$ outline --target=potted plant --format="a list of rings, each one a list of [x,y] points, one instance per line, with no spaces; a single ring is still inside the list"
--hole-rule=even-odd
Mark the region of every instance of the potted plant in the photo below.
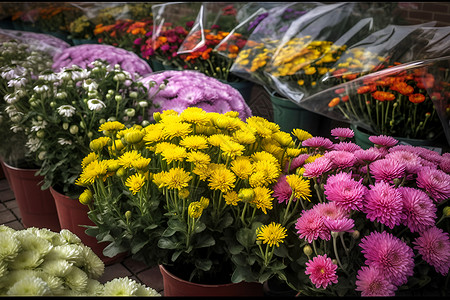
[[[160,265],[164,276],[166,296],[203,294],[201,295],[262,295],[262,283],[275,275],[283,276],[284,269],[288,268],[289,255],[296,256],[300,251],[287,240],[298,241],[292,226],[300,210],[299,201],[295,202],[294,195],[290,200],[275,202],[271,189],[292,159],[302,151],[289,133],[282,132],[276,124],[256,116],[241,120],[239,113],[231,111],[226,113],[207,112],[199,107],[188,107],[180,113],[170,109],[154,115],[156,123],[143,127],[125,128],[119,123],[106,123],[98,129],[103,132],[106,143],[99,142],[83,160],[83,170],[76,182],[85,189],[80,200],[90,208],[89,216],[96,225],[90,233],[104,240],[111,240],[110,255],[129,250],[135,258],[149,265]],[[309,198],[311,191],[309,182],[293,174],[291,183],[296,186],[295,197]],[[185,285],[181,288],[172,287],[169,278],[180,277]],[[238,290],[214,292],[215,288],[230,287],[230,283],[238,283]],[[188,290],[188,285],[197,287],[206,285],[210,288],[206,292]],[[298,140],[312,137],[308,132],[297,130]]]
[[[80,162],[84,156],[90,152],[90,142],[99,137],[98,126],[108,120],[119,120],[130,126],[134,124],[146,124],[148,117],[147,108],[153,104],[147,92],[147,87],[141,83],[134,81],[132,76],[137,74],[127,72],[118,65],[111,65],[105,61],[95,59],[90,65],[83,68],[75,66],[64,68],[58,72],[50,71],[40,74],[37,80],[25,89],[28,93],[25,101],[8,104],[23,114],[23,119],[14,126],[23,127],[27,135],[28,149],[38,158],[41,163],[38,174],[44,176],[42,189],[50,189],[55,199],[61,227],[70,229],[84,240],[102,259],[108,259],[102,255],[103,245],[98,245],[97,240],[84,233],[84,228],[78,225],[88,225],[87,211],[77,200],[82,191],[75,183],[76,178],[81,170]]]
[[[296,172],[309,179],[315,191],[312,202],[302,201],[302,211],[294,225],[304,253],[297,263],[302,266],[296,276],[289,278],[300,295],[349,296],[448,296],[449,288],[447,279],[450,266],[449,211],[448,200],[450,196],[448,185],[450,178],[450,156],[417,146],[401,145],[394,137],[383,135],[369,137],[374,146],[364,149],[351,141],[355,133],[349,128],[334,128],[331,133],[337,140],[337,144],[323,137],[311,137],[301,144],[309,149],[309,162],[303,157],[296,166]],[[281,185],[274,193],[283,195]]]
[[[22,230],[16,230],[4,225],[0,225],[1,280],[0,295],[5,296],[117,296],[162,296],[153,289],[126,277],[122,278],[115,278],[103,284],[98,281],[99,277],[104,273],[104,264],[92,250],[81,242],[78,236],[66,229],[56,232],[43,228],[37,228],[33,227]]]

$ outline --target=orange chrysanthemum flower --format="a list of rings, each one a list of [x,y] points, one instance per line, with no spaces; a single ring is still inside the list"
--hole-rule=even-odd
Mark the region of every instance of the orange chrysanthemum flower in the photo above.
[[[413,94],[409,96],[409,101],[413,103],[421,103],[425,101],[425,96],[423,94],[415,93],[417,94]]]
[[[372,97],[379,101],[383,102],[384,101],[391,101],[395,99],[395,95],[389,92],[379,91],[374,91],[376,92],[372,93]]]

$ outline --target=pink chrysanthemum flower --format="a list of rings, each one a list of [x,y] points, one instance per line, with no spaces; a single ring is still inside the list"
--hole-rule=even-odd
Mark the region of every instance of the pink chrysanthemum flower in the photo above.
[[[405,166],[405,171],[409,174],[415,174],[418,170],[422,166],[421,163],[422,160],[418,154],[412,152],[401,150],[399,151],[393,151],[389,153],[384,157],[387,159],[392,159],[396,161],[398,161],[404,164]]]
[[[371,136],[370,135],[369,140],[377,146],[384,147],[390,147],[395,146],[398,142],[399,141],[390,136],[382,135],[378,135],[380,136]]]
[[[352,142],[341,142],[339,143],[334,145],[334,150],[341,151],[345,151],[354,153],[354,152],[358,150],[362,150],[362,148],[358,145]]]
[[[387,182],[381,181],[369,186],[369,190],[365,195],[365,202],[362,211],[366,214],[368,219],[372,221],[377,221],[387,226],[392,229],[396,226],[401,224],[406,217],[403,212],[403,199],[401,193]]]
[[[338,277],[336,274],[337,265],[334,264],[330,258],[328,258],[326,254],[322,255],[319,255],[310,260],[306,263],[306,269],[305,274],[309,275],[311,281],[317,288],[321,287],[325,289],[329,284],[338,282]]]
[[[342,207],[345,211],[356,210],[361,210],[364,196],[367,191],[367,187],[365,187],[362,183],[363,178],[358,181],[354,180],[351,173],[343,172],[334,175],[330,175],[327,180],[326,184],[324,186],[324,193],[327,197],[327,200],[334,202],[337,206]]]
[[[357,287],[356,290],[361,292],[361,296],[366,297],[371,297],[375,296],[382,297],[388,297],[395,296],[395,292],[398,288],[392,284],[381,274],[380,274],[379,270],[373,267],[362,266],[362,268],[358,271],[355,283]]]
[[[329,240],[331,236],[330,237],[330,232],[323,222],[324,217],[320,215],[313,209],[311,209],[302,211],[301,216],[297,220],[295,227],[300,238],[305,238],[310,244],[314,240],[320,238],[324,240]]]
[[[350,218],[333,219],[328,217],[327,216],[324,220],[324,222],[325,226],[332,232],[353,232],[354,230],[354,220]]]
[[[312,137],[302,142],[302,146],[328,150],[333,148],[334,144],[333,143],[330,139],[322,137]]]
[[[404,224],[413,232],[420,232],[435,224],[436,214],[437,209],[435,205],[428,195],[424,191],[417,189],[409,187],[399,187],[398,190],[402,194],[403,200],[403,210],[406,217]]]
[[[330,133],[332,134],[330,135],[335,137],[335,139],[343,140],[348,139],[355,137],[354,136],[354,131],[350,128],[340,127],[338,128],[333,128]]]
[[[353,166],[357,160],[355,155],[353,153],[345,151],[332,151],[325,153],[325,157],[329,158],[330,160],[336,168],[341,168],[339,169],[345,168],[349,168]]]
[[[340,219],[348,216],[348,212],[336,205],[336,203],[332,202],[326,202],[322,203],[318,203],[311,208],[316,211],[320,216],[327,217],[331,219]]]
[[[402,162],[391,159],[383,158],[385,159],[380,159],[373,162],[369,165],[370,174],[374,177],[377,182],[381,181],[385,181],[390,183],[394,183],[394,179],[399,179],[405,176],[405,166]]]
[[[417,176],[416,182],[418,187],[423,188],[430,196],[435,202],[439,203],[449,198],[450,196],[450,175],[446,173],[441,170],[435,169],[428,167],[424,167],[418,171]]]
[[[422,147],[416,147],[416,151],[420,156],[428,161],[433,163],[433,165],[438,166],[440,163],[442,159],[442,156],[438,153],[435,151]]]
[[[327,158],[323,156],[316,159],[312,162],[308,163],[304,165],[304,169],[303,176],[306,177],[312,178],[316,177],[320,177],[322,174],[331,170],[333,166],[332,162]]]
[[[359,245],[363,250],[362,251],[366,260],[366,264],[370,267],[378,269],[383,277],[397,287],[406,283],[408,277],[413,275],[414,261],[414,252],[406,243],[389,233],[384,231],[385,232],[373,232],[369,235],[364,237]]]
[[[292,159],[292,161],[290,165],[290,171],[297,169],[299,167],[303,166],[303,165],[305,161],[309,156],[309,154],[302,154]],[[289,173],[287,169],[289,165],[289,162],[287,162],[285,168],[285,173]]]
[[[440,168],[443,172],[450,173],[450,156],[445,156],[443,155],[442,159],[439,165]],[[443,153],[446,154],[448,153]]]
[[[286,175],[282,175],[274,186],[273,189],[273,197],[277,198],[279,203],[287,202],[291,196],[292,194],[292,190],[290,186],[287,182],[286,179]]]
[[[436,271],[443,275],[447,275],[449,271],[450,265],[450,247],[449,234],[441,229],[434,226],[420,233],[420,236],[413,241],[414,247],[422,256],[424,260],[436,269]]]
[[[380,152],[377,148],[371,147],[371,148],[364,150],[365,149],[357,150],[354,153],[354,154],[359,162],[365,163],[369,163],[381,158],[381,154]]]

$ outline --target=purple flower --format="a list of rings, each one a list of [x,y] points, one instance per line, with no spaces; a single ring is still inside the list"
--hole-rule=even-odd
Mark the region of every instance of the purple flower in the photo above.
[[[361,292],[361,296],[366,297],[371,297],[375,296],[380,297],[386,297],[395,296],[395,290],[397,290],[397,287],[384,277],[377,268],[373,267],[362,266],[357,275],[357,279],[355,283],[357,287],[356,290]]]
[[[370,136],[369,139],[371,142],[378,146],[383,147],[391,147],[397,144],[398,142],[399,141],[390,136],[382,135],[378,135],[380,136]]]
[[[167,71],[152,73],[140,79],[140,80],[146,87],[150,81],[155,81],[156,85],[149,89],[149,95],[154,94],[164,82],[164,79],[168,81],[164,89],[160,91],[154,101],[159,107],[157,108],[153,107],[150,111],[150,116],[156,111],[161,112],[168,109],[172,109],[180,113],[187,107],[195,106],[203,109],[207,112],[212,112],[225,113],[229,111],[237,111],[241,120],[245,120],[253,114],[240,93],[230,85],[223,83],[216,79],[208,76],[202,73],[190,70],[185,71]]]
[[[399,187],[397,190],[401,192],[403,199],[403,210],[406,216],[404,223],[413,232],[420,232],[431,226],[435,224],[436,214],[437,209],[434,203],[424,191],[417,189],[409,187]]]
[[[345,151],[331,151],[324,154],[324,157],[327,157],[333,164],[333,166],[339,169],[345,168],[349,168],[353,166],[357,160],[355,155],[353,153]]]
[[[441,229],[436,227],[430,227],[430,228],[420,233],[420,236],[413,241],[414,247],[422,256],[423,259],[431,265],[435,267],[436,271],[443,275],[447,275],[450,267],[450,247],[449,234]]]
[[[355,152],[362,149],[360,146],[352,142],[341,142],[337,144],[335,144],[334,149],[334,150],[341,151],[345,151],[354,153]]]
[[[302,142],[302,146],[306,147],[310,147],[319,149],[323,149],[327,150],[332,149],[333,145],[333,142],[327,138],[321,137],[312,137]]]
[[[380,159],[373,162],[369,165],[370,172],[374,178],[378,181],[385,181],[390,183],[394,183],[394,179],[399,179],[405,176],[405,165],[401,162],[393,159],[389,159],[385,158],[386,159]]]
[[[390,282],[396,286],[399,286],[407,282],[407,278],[413,275],[414,261],[414,254],[412,249],[404,242],[391,234],[384,231],[385,232],[373,232],[369,235],[364,237],[359,245],[363,249],[362,252],[366,259],[365,263],[369,266],[379,270],[381,276],[385,277]]]
[[[365,163],[369,163],[374,161],[380,158],[381,157],[381,153],[379,152],[377,148],[371,147],[371,148],[364,150],[365,149],[357,150],[354,153],[354,154],[358,160],[359,161]]]
[[[446,173],[441,170],[435,169],[428,167],[424,167],[418,171],[417,176],[417,186],[426,190],[426,191],[435,202],[439,203],[446,200],[450,197],[450,175]]]
[[[363,212],[367,214],[367,218],[373,221],[377,221],[387,226],[392,229],[395,225],[400,225],[402,221],[406,217],[403,212],[403,203],[402,194],[394,187],[384,181],[380,181],[373,185],[369,185],[369,190],[365,195],[365,202],[363,206]]]
[[[354,134],[354,132],[353,130],[349,128],[339,127],[340,128],[335,128],[331,130],[331,136],[334,136],[336,140],[337,139],[342,140],[353,138]]]
[[[332,232],[353,232],[354,224],[354,220],[349,218],[336,219],[332,219],[328,217],[324,219],[324,223],[327,228]]]
[[[304,169],[303,176],[312,178],[316,177],[320,177],[322,174],[331,170],[333,166],[331,160],[326,157],[322,156],[323,157],[319,157],[312,162],[308,163],[304,165]]]
[[[352,179],[351,173],[341,172],[337,174],[329,176],[325,185],[324,186],[324,193],[327,197],[327,200],[336,203],[337,206],[341,207],[347,211],[354,210],[359,210],[362,208],[362,204],[364,196],[367,191],[367,187],[362,184],[362,179],[358,181]]]

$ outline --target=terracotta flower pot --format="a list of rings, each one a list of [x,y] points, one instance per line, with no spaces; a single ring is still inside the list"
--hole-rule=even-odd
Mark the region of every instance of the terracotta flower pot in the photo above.
[[[26,228],[30,227],[45,228],[57,232],[61,229],[54,200],[49,190],[41,190],[41,183],[43,180],[43,176],[34,176],[38,169],[22,169],[11,166],[4,162],[2,162],[3,167],[6,174],[7,179],[16,199],[21,215],[22,223]]]
[[[120,254],[113,257],[108,257],[103,254],[103,250],[109,243],[99,243],[96,238],[85,233],[86,228],[81,225],[96,226],[88,217],[88,207],[82,204],[77,200],[69,197],[58,192],[54,189],[50,188],[51,195],[53,196],[55,202],[60,223],[62,229],[67,229],[78,236],[85,245],[91,248],[98,257],[107,265],[119,262],[125,258],[126,253]]]
[[[222,297],[243,296],[264,296],[262,284],[253,282],[245,282],[211,285],[193,283],[182,279],[169,272],[162,264],[159,267],[163,277],[164,293],[164,297],[183,296],[218,296]]]

